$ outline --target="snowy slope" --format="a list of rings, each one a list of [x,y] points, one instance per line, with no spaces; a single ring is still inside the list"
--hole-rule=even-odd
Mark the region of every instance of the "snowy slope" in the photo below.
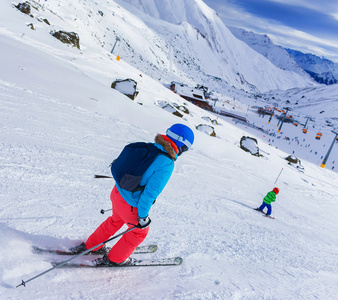
[[[274,102],[278,103],[278,106],[290,106],[295,112],[300,113],[304,116],[311,116],[313,119],[318,121],[316,125],[319,127],[323,126],[325,122],[333,124],[337,128],[338,102],[337,96],[338,94],[338,85],[324,86],[323,84],[321,87],[301,89],[296,88],[284,91],[274,91],[264,94],[270,97],[275,97]]]
[[[99,210],[110,208],[109,194],[114,181],[93,179],[94,174],[109,174],[109,165],[127,142],[152,141],[156,133],[164,133],[168,126],[176,122],[182,122],[192,127],[205,122],[202,117],[209,116],[214,120],[215,116],[187,103],[191,113],[180,120],[156,105],[156,101],[161,100],[182,104],[186,102],[138,69],[100,49],[83,27],[81,51],[63,44],[50,36],[42,23],[33,31],[26,26],[32,19],[13,10],[8,3],[0,2],[0,12],[5,18],[0,18],[0,126],[1,130],[0,165],[1,202],[0,207],[0,294],[3,299],[270,299],[334,299],[338,293],[337,185],[338,174],[302,160],[306,173],[301,173],[286,164],[282,158],[285,153],[259,140],[259,146],[267,154],[259,159],[250,155],[238,148],[240,136],[248,134],[247,130],[220,119],[216,129],[218,138],[213,138],[194,129],[196,140],[192,150],[181,156],[177,162],[173,176],[151,211],[152,225],[145,243],[157,243],[159,247],[156,257],[181,256],[185,259],[181,267],[111,270],[55,270],[28,283],[26,288],[14,286],[50,268],[51,257],[33,254],[30,247],[34,244],[42,246],[70,247],[85,239],[106,217]],[[274,220],[264,218],[252,209],[260,204],[266,192],[272,189],[277,176],[283,167],[282,173],[277,183],[281,191],[273,205]],[[113,79],[132,77],[138,82],[139,94],[135,102],[109,87]],[[45,11],[54,25],[60,17]],[[62,19],[72,18],[65,14]]]

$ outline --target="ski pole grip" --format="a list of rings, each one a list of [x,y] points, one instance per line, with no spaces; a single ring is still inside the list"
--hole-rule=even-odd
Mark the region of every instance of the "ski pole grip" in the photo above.
[[[112,176],[100,175],[94,175],[94,178],[114,178]]]

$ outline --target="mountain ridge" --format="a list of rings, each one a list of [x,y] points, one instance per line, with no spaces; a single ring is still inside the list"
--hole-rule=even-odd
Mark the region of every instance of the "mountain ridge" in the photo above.
[[[257,52],[261,54],[269,60],[276,66],[282,69],[293,71],[303,76],[311,76],[316,82],[328,85],[337,83],[338,73],[338,65],[328,59],[319,57],[313,54],[305,54],[299,51],[281,47],[283,46],[275,45],[267,35],[258,34],[251,31],[247,31],[241,28],[229,27],[231,31],[236,37],[244,42]]]
[[[315,55],[310,53],[306,53],[306,54],[296,50],[286,48],[285,50],[289,53],[292,58],[312,77],[318,82],[328,85],[338,83],[338,64],[336,64],[330,60],[322,57],[319,57]]]

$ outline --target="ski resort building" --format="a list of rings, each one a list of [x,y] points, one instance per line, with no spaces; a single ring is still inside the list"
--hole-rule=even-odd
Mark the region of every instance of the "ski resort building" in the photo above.
[[[193,88],[188,86],[188,85],[173,81],[170,85],[170,89],[188,101],[204,109],[209,111],[213,111],[212,107],[207,101],[205,97],[205,93],[207,89],[206,87],[202,86],[196,86],[199,88]]]

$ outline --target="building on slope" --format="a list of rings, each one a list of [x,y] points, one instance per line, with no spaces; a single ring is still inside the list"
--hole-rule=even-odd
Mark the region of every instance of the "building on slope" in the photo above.
[[[183,98],[201,108],[209,111],[213,111],[212,106],[207,102],[205,93],[206,95],[207,88],[203,86],[198,86],[195,88],[189,87],[188,85],[173,81],[170,85],[170,89],[174,92],[181,96]]]

